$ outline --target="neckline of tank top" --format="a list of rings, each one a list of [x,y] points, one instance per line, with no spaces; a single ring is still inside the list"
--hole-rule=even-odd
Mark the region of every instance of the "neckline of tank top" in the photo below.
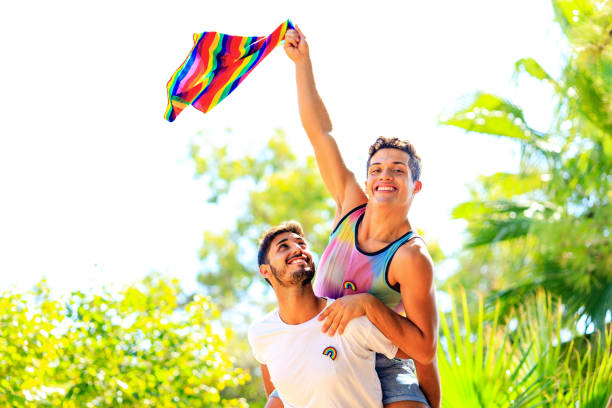
[[[355,248],[361,253],[368,256],[374,256],[384,252],[399,241],[403,239],[412,235],[416,235],[413,230],[410,230],[398,238],[381,249],[373,252],[368,252],[359,248],[358,239],[358,229],[365,214],[365,210],[358,218],[355,225],[354,234],[354,240]]]

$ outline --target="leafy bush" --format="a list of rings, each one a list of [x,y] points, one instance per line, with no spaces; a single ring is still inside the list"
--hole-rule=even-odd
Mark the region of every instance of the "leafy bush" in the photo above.
[[[0,302],[0,405],[14,407],[49,406],[78,407],[157,407],[162,406],[185,407],[249,407],[243,399],[223,399],[219,392],[225,388],[244,384],[250,378],[248,373],[234,367],[225,345],[232,333],[216,323],[218,311],[209,298],[197,296],[183,307],[179,307],[180,292],[178,282],[149,277],[140,285],[130,287],[116,295],[104,290],[101,294],[75,292],[65,301],[53,298],[44,284],[39,285],[36,292],[25,294],[3,293]]]

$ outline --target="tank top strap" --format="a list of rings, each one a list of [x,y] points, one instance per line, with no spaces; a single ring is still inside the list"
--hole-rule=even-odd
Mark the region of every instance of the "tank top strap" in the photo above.
[[[415,238],[421,238],[416,232],[411,230],[395,241],[390,245],[384,253],[384,260],[383,267],[385,280],[388,286],[395,291],[399,292],[399,285],[396,283],[395,285],[391,285],[388,278],[389,268],[392,260],[395,254],[400,247],[407,242]]]
[[[341,218],[334,228],[330,235],[332,237],[337,234],[338,231],[348,224],[352,228],[350,228],[353,232],[355,229],[355,225],[360,217],[365,211],[366,204],[362,204],[352,209],[346,214]]]

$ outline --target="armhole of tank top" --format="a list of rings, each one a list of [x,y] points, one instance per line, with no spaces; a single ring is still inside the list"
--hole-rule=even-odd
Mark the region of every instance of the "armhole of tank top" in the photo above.
[[[415,238],[420,238],[420,236],[414,232],[406,238],[402,243],[398,245],[389,258],[385,267],[384,275],[385,281],[389,288],[390,288],[401,294],[398,283],[396,283],[396,286],[392,286],[389,281],[388,276],[388,274],[391,262],[397,251],[401,246]]]
[[[330,236],[334,234],[340,226],[348,217],[350,215],[361,208],[365,207],[368,204],[366,203],[356,207],[351,210],[341,218],[334,228],[330,234]]]

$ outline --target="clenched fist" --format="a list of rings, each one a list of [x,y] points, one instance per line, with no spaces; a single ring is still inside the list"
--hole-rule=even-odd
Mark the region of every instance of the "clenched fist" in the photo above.
[[[304,35],[296,25],[296,30],[291,29],[286,32],[285,37],[284,49],[289,58],[295,63],[300,62],[309,58],[309,54],[308,43],[307,43]]]

